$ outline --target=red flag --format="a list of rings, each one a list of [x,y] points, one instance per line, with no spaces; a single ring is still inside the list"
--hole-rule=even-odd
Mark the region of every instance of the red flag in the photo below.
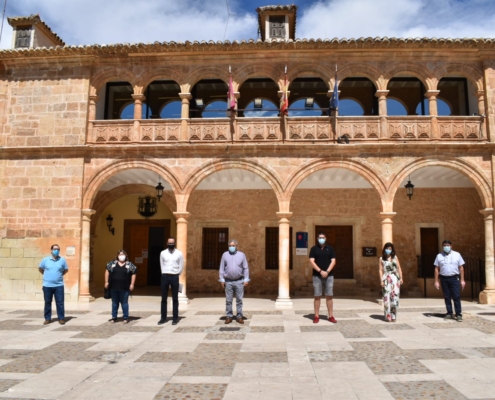
[[[288,115],[288,109],[289,105],[287,89],[287,75],[286,73],[285,78],[283,93],[281,101],[280,109],[280,113],[283,114]]]
[[[229,84],[228,89],[228,109],[231,110],[235,110],[236,106],[236,100],[233,83],[232,76],[232,74],[230,74]]]

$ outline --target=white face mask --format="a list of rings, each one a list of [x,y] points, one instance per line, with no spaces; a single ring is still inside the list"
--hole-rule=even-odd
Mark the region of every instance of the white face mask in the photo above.
[[[119,254],[118,259],[120,262],[124,262],[126,260],[126,256],[124,255],[120,255]]]

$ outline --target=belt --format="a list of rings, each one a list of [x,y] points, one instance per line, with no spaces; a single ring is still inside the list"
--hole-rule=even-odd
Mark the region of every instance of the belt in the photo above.
[[[440,277],[448,278],[449,277],[458,277],[459,275],[460,274],[456,274],[452,275],[440,275]]]
[[[178,274],[164,273],[162,273],[162,275],[173,276],[177,276]]]

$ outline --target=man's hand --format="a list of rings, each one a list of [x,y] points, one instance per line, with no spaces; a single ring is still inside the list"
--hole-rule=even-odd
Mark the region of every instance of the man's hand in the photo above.
[[[244,285],[245,287],[248,286],[249,282],[246,281],[245,283],[244,281]]]
[[[134,287],[134,284],[131,284],[129,288],[130,291],[133,291]]]
[[[464,280],[459,283],[461,283],[462,291],[464,289],[466,284]]]
[[[440,289],[440,285],[438,281],[435,281],[435,285],[434,283],[436,289],[439,290]]]
[[[221,282],[222,289],[223,288],[225,288],[225,282]]]
[[[324,279],[328,277],[329,273],[326,271],[322,270],[320,274],[323,279],[324,277]]]
[[[109,286],[109,284],[107,281],[104,286],[106,290]]]

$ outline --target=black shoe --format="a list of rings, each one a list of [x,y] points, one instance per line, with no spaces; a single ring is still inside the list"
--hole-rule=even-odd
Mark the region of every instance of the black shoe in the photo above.
[[[158,323],[158,325],[162,325],[166,323],[166,319],[160,319]]]
[[[172,323],[172,325],[177,325],[178,321],[177,320],[173,320]]]

